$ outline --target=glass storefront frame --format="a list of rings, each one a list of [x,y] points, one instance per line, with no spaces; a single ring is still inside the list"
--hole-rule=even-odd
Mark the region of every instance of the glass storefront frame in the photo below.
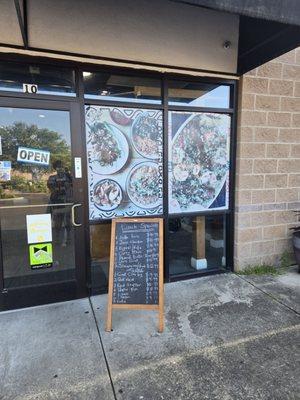
[[[123,101],[107,101],[100,98],[94,99],[86,98],[84,104],[88,105],[109,106],[135,108],[143,108],[163,111],[163,162],[164,166],[163,179],[164,183],[163,187],[163,214],[161,215],[164,219],[165,277],[165,282],[189,279],[212,274],[220,273],[233,270],[233,254],[234,200],[235,166],[236,121],[237,101],[237,82],[233,80],[214,78],[205,78],[186,76],[182,76],[166,74],[161,76],[162,82],[162,95],[163,99],[162,104],[152,104],[140,102]],[[168,204],[168,135],[168,111],[198,112],[203,113],[203,112],[230,115],[231,119],[230,132],[229,191],[229,204],[228,209],[211,211],[209,210],[199,212],[185,213],[184,216],[190,217],[204,215],[224,215],[226,223],[226,247],[225,251],[226,257],[226,266],[223,270],[218,267],[207,270],[197,271],[190,273],[171,275],[170,273],[169,256],[168,252],[169,246],[168,227],[170,218],[175,216],[169,213]],[[230,89],[230,100],[228,108],[194,107],[183,105],[168,105],[168,80],[194,81],[197,82],[213,83],[223,85],[228,85]],[[127,75],[144,75],[139,71],[121,69],[103,68],[107,72]],[[90,221],[90,225],[101,224],[109,224],[111,221]],[[99,68],[86,68],[85,71],[94,72],[99,71]],[[160,75],[144,72],[145,76],[156,77]],[[93,293],[103,293],[104,291],[93,287]]]
[[[84,109],[85,105],[114,106],[163,110],[163,156],[164,160],[163,175],[164,186],[163,191],[163,213],[165,238],[164,242],[165,252],[165,282],[173,281],[229,271],[233,269],[234,208],[235,165],[236,151],[237,100],[238,83],[235,79],[166,74],[137,70],[130,68],[117,68],[105,66],[97,66],[89,64],[79,64],[54,60],[50,63],[57,67],[71,68],[75,70],[76,84],[76,97],[51,94],[26,94],[19,92],[0,91],[0,98],[4,97],[12,99],[27,99],[44,104],[48,101],[58,102],[66,101],[70,103],[77,103],[79,112],[76,119],[79,126],[80,135],[77,139],[79,145],[76,155],[82,158],[82,194],[84,201],[83,214],[84,236],[86,252],[81,257],[85,258],[86,269],[80,279],[84,279],[89,293],[101,293],[105,291],[92,286],[90,264],[90,247],[89,226],[95,224],[109,223],[109,221],[98,221],[90,222],[88,216],[87,175],[85,137],[85,118]],[[170,276],[168,251],[169,243],[168,230],[169,220],[172,216],[168,209],[168,129],[168,111],[201,112],[221,114],[227,114],[231,116],[230,137],[229,188],[229,206],[227,210],[204,211],[193,213],[185,213],[184,216],[213,215],[221,214],[225,216],[226,224],[226,267],[224,271],[218,268]],[[142,76],[156,78],[161,80],[162,98],[162,104],[152,104],[133,101],[106,101],[102,99],[84,99],[83,71],[100,72],[105,72],[119,75]],[[180,104],[168,105],[168,81],[181,81],[210,83],[220,85],[228,85],[230,89],[230,101],[229,108],[195,107]],[[34,60],[29,57],[13,57],[12,61],[20,63],[34,64]],[[39,59],[40,64],[49,64],[49,59]],[[1,267],[0,270],[0,290],[6,289],[1,286]]]

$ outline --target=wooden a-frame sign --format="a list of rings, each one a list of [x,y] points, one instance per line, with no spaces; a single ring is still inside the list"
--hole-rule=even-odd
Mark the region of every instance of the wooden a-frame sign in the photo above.
[[[121,309],[158,310],[158,331],[163,333],[164,327],[164,299],[163,266],[163,219],[159,218],[119,218],[112,221],[110,259],[109,282],[107,313],[106,331],[112,331],[112,313],[113,309]],[[133,294],[131,289],[135,284]]]

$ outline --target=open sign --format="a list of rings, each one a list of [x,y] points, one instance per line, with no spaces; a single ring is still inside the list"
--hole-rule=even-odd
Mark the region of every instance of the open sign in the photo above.
[[[50,162],[50,153],[51,152],[42,150],[29,148],[21,147],[19,147],[18,150],[17,161],[27,163],[48,166]]]

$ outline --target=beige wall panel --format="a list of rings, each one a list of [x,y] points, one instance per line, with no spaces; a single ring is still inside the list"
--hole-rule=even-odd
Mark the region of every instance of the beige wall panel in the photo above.
[[[72,0],[28,0],[29,34],[30,47],[71,52],[97,56],[157,64],[235,73],[237,60],[238,30],[238,17],[236,16],[167,1],[153,0],[149,1],[143,0]],[[233,46],[229,49],[225,50],[222,43],[226,40],[231,41]]]
[[[19,45],[23,45],[22,37],[19,26],[16,12],[13,0],[0,0],[0,43],[4,44]]]

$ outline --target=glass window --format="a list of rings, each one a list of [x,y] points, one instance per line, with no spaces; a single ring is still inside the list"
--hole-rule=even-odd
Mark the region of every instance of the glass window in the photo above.
[[[95,225],[90,225],[90,252],[91,256],[90,260],[91,264],[91,283],[92,289],[103,291],[107,290],[108,285],[109,273],[110,244],[111,238],[111,223],[102,223]]]
[[[178,80],[179,81],[170,81],[169,84],[168,96],[169,98],[169,105],[179,105],[200,107],[223,108],[228,108],[230,104],[229,100],[230,98],[230,86],[226,85],[221,85],[213,83],[186,82]]]
[[[130,108],[95,106],[86,106],[86,135],[88,168],[89,196],[89,210],[90,220],[105,219],[110,219],[117,216],[140,216],[161,214],[163,210],[162,185],[163,172],[162,159],[162,111]]]
[[[169,210],[171,214],[192,213],[201,211],[228,208],[229,190],[229,160],[230,116],[222,114],[208,113],[169,112],[169,130],[168,134],[169,140]]]
[[[2,151],[0,158],[0,220],[1,248],[4,277],[4,283],[7,288],[59,282],[75,279],[75,252],[74,229],[71,223],[71,208],[73,204],[73,189],[70,116],[68,111],[40,109],[29,109],[0,107],[0,132]]]
[[[44,65],[38,65],[4,62],[0,62],[0,90],[12,91],[19,92],[23,92],[23,84],[34,84],[38,85],[38,93],[47,94],[51,94],[69,96],[75,96],[75,73],[71,69],[51,67]]]
[[[152,104],[161,104],[161,81],[158,79],[143,77],[120,75],[114,75],[102,72],[100,73],[83,72],[85,97],[91,99],[95,98],[95,99],[121,101],[140,102]]]
[[[225,216],[221,215],[216,216],[175,217],[169,219],[169,261],[170,275],[194,273],[204,271],[211,269],[226,269],[225,240]]]

